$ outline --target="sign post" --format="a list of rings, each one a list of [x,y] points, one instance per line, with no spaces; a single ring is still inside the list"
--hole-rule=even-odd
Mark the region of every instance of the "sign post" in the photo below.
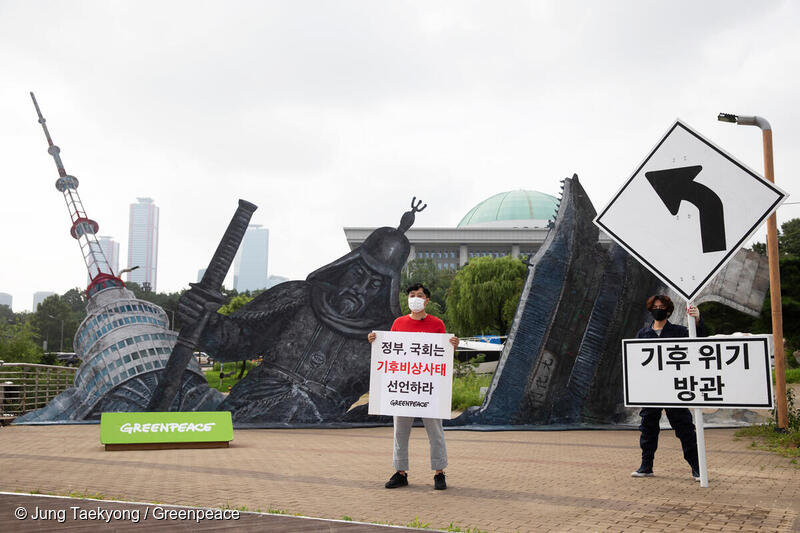
[[[786,198],[786,193],[738,161],[678,119],[596,218],[594,223],[675,291],[690,305],[696,296]],[[702,413],[697,407],[694,411],[698,440],[698,453],[702,487],[708,487]],[[690,338],[696,337],[694,319],[690,316],[688,325]]]
[[[701,487],[708,488],[708,478],[705,446],[704,431],[704,422],[703,413],[701,408],[694,408],[693,411],[697,439],[698,463]],[[690,338],[697,338],[696,323],[694,318],[687,313],[687,327]],[[687,301],[687,308],[694,306],[694,301]]]

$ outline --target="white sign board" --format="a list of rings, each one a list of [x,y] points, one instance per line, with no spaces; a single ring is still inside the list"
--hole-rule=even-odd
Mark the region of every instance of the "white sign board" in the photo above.
[[[376,339],[372,344],[369,402],[369,414],[380,415],[451,419],[453,361],[454,348],[449,341],[453,334],[396,332],[378,331]]]
[[[729,155],[680,121],[676,122],[595,219],[596,224],[661,279],[687,300],[691,300],[713,277],[767,218],[785,200],[786,193]]]
[[[624,401],[626,406],[677,407],[758,408],[769,409],[773,407],[768,335],[696,338],[623,339]]]

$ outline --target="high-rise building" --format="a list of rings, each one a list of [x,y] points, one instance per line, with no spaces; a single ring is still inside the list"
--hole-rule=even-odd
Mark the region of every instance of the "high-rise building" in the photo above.
[[[128,248],[128,268],[140,267],[128,273],[127,281],[143,285],[146,281],[154,293],[157,289],[158,236],[159,216],[159,209],[150,198],[137,198],[138,203],[130,205]]]
[[[103,253],[112,271],[115,275],[119,276],[119,243],[109,236],[97,236],[98,242]],[[87,278],[91,283],[91,275]]]
[[[12,308],[12,304],[13,298],[11,294],[5,293],[0,293],[0,306],[4,305],[10,307],[8,308]]]
[[[269,230],[257,224],[251,224],[248,228],[243,239],[240,249],[235,261],[234,278],[234,287],[238,292],[259,290],[267,287],[268,246]]]
[[[33,294],[33,304],[32,311],[35,312],[40,304],[48,297],[56,294],[55,292],[49,291],[40,291]]]

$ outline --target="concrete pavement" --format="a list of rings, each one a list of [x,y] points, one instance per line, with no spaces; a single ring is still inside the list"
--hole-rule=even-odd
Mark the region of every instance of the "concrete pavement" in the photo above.
[[[749,439],[735,439],[733,429],[705,429],[710,487],[703,490],[690,476],[690,469],[681,457],[680,444],[671,430],[662,431],[653,478],[633,479],[629,474],[639,465],[638,431],[610,431],[446,432],[450,466],[446,469],[449,488],[445,491],[433,491],[425,430],[415,427],[411,436],[409,487],[387,491],[382,485],[391,474],[392,429],[387,427],[358,429],[237,430],[230,448],[215,449],[106,452],[100,443],[98,425],[16,426],[0,428],[0,491],[95,495],[108,499],[281,512],[316,517],[444,529],[448,527],[496,532],[538,531],[800,531],[800,468],[785,457],[751,448]],[[0,531],[14,525],[12,516],[0,516]]]

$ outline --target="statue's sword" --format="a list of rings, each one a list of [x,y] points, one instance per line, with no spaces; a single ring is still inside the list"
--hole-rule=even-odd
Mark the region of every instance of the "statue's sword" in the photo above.
[[[220,289],[243,238],[251,217],[257,206],[240,198],[239,205],[202,278],[199,283],[189,283],[193,291],[200,294],[206,301],[218,304],[223,299]],[[193,354],[201,336],[212,313],[217,311],[209,307],[196,323],[183,326],[167,363],[160,375],[160,380],[147,407],[147,411],[168,411],[177,393],[185,370]]]

